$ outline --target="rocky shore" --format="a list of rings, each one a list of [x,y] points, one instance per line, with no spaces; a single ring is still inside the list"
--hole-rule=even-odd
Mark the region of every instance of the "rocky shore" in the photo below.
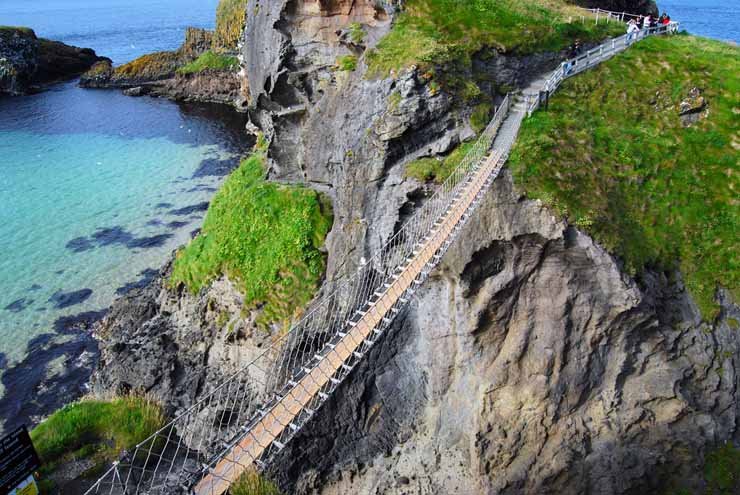
[[[32,29],[19,27],[0,27],[0,94],[21,95],[40,91],[48,84],[73,78],[83,73],[97,63],[110,63],[109,59],[97,56],[93,49],[70,46],[60,42],[39,38]]]
[[[239,99],[240,84],[238,73],[238,63],[235,58],[233,66],[212,68],[206,65],[189,70],[187,65],[196,63],[202,55],[209,56],[214,45],[214,36],[212,31],[195,28],[187,28],[185,35],[185,42],[176,50],[148,54],[119,67],[114,67],[110,60],[100,61],[83,74],[80,80],[80,86],[86,88],[113,89],[121,89],[129,96],[151,96],[168,98],[179,101],[218,103],[232,105]],[[213,56],[231,60],[229,55],[220,54]]]

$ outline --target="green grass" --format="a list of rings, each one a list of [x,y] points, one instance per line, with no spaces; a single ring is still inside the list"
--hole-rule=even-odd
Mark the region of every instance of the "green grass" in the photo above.
[[[730,442],[712,451],[707,454],[702,471],[705,488],[700,491],[693,490],[684,486],[669,473],[665,486],[660,495],[737,495],[740,491],[740,448],[734,447]]]
[[[5,33],[10,33],[17,32],[22,33],[26,35],[35,35],[33,29],[27,27],[23,27],[9,26],[0,25],[0,34]]]
[[[366,34],[361,24],[356,22],[350,24],[349,29],[349,35],[352,42],[356,44],[360,44],[364,41]]]
[[[227,51],[236,49],[241,38],[246,22],[247,0],[220,0],[216,13],[216,26],[212,43],[214,50],[219,51]]]
[[[475,107],[470,120],[471,126],[476,133],[480,134],[488,125],[491,119],[492,104],[484,102]]]
[[[310,301],[317,289],[325,268],[325,257],[320,250],[332,223],[330,208],[318,193],[308,188],[281,185],[265,181],[264,176],[265,151],[258,150],[230,175],[211,203],[200,235],[177,254],[171,281],[175,285],[183,283],[195,294],[224,273],[239,283],[244,295],[245,309],[260,307],[263,311],[257,323],[286,322],[292,318]]]
[[[572,222],[580,224],[604,246],[622,258],[631,272],[638,275],[645,267],[680,268],[687,286],[706,318],[713,318],[718,309],[713,299],[718,283],[739,299],[737,235],[739,220],[737,180],[740,139],[740,60],[738,48],[722,43],[689,36],[650,38],[594,70],[567,81],[551,100],[549,111],[540,111],[525,122],[510,161],[516,182],[532,197],[540,198]],[[702,88],[709,105],[709,116],[690,127],[683,127],[677,106],[693,87]]]
[[[124,448],[128,450],[147,438],[164,425],[165,419],[161,406],[143,397],[129,396],[108,401],[96,400],[85,400],[71,404],[57,411],[45,421],[32,430],[31,438],[44,466],[42,473],[51,472],[59,463],[76,458],[94,458],[97,466],[104,466],[115,459]]]
[[[238,66],[239,62],[236,57],[220,54],[209,50],[200,55],[197,59],[185,65],[177,70],[177,73],[182,74],[188,74],[199,73],[208,70],[222,71],[231,70]]]
[[[562,0],[407,0],[404,12],[396,20],[393,28],[367,56],[370,75],[385,76],[392,72],[415,64],[423,68],[454,61],[469,60],[472,54],[485,47],[491,47],[504,52],[520,54],[559,50],[566,47],[577,38],[585,42],[599,40],[610,35],[623,34],[624,26],[617,23],[595,25],[592,19],[585,23],[576,22],[583,13]]]
[[[423,158],[410,163],[406,167],[404,176],[416,179],[421,182],[433,182],[440,183],[444,182],[457,167],[475,143],[471,141],[459,145],[454,151],[444,158]]]
[[[732,495],[740,493],[740,448],[736,448],[728,443],[707,455],[704,471],[704,475],[708,485],[704,495]]]
[[[251,471],[247,471],[239,477],[239,479],[230,487],[229,491],[230,495],[281,495],[281,493],[277,486],[257,473]]]
[[[337,62],[337,66],[338,70],[343,71],[347,71],[351,72],[356,70],[358,62],[357,56],[352,55],[346,55],[338,57]]]

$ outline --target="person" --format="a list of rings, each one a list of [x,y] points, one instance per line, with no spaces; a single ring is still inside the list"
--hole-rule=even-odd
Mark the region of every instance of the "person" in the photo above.
[[[642,28],[644,29],[648,29],[651,25],[652,19],[652,15],[648,14],[647,16],[643,18],[643,23]]]
[[[635,37],[635,33],[639,31],[639,28],[635,19],[631,19],[628,23],[627,26],[627,42],[630,42]]]
[[[577,63],[576,58],[580,55],[582,51],[582,47],[579,39],[576,39],[574,43],[569,47],[568,52],[568,61],[564,65],[564,72],[566,75],[570,74],[573,70]]]
[[[663,25],[667,25],[671,23],[670,15],[669,17],[667,14],[668,13],[663,13],[663,18],[661,24]]]
[[[579,39],[576,39],[574,43],[570,46],[569,50],[568,57],[572,59],[577,57],[581,54],[582,50],[582,48],[581,43]]]

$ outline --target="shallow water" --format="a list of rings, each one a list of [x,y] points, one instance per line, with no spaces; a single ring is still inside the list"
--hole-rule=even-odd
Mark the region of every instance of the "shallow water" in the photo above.
[[[96,346],[88,333],[78,326],[99,317],[119,294],[150,279],[176,248],[186,242],[200,225],[209,199],[250,143],[245,134],[243,117],[222,106],[177,104],[165,100],[125,97],[119,91],[81,90],[74,81],[57,85],[42,94],[18,98],[0,97],[0,237],[3,249],[0,258],[0,362],[1,378],[0,420],[7,420],[6,427],[33,420],[80,394],[96,357]],[[150,51],[176,48],[181,43],[186,25],[212,27],[217,0],[102,1],[96,0],[4,0],[0,4],[0,25],[24,25],[34,28],[39,35],[95,49],[120,64]]]

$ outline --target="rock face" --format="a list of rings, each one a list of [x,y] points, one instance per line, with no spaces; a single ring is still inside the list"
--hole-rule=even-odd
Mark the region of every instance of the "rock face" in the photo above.
[[[272,474],[289,493],[407,493],[512,493],[647,493],[676,475],[696,484],[692,476],[708,447],[732,438],[737,440],[740,334],[727,323],[740,317],[740,308],[723,298],[721,316],[711,324],[704,324],[676,274],[649,273],[638,283],[622,272],[619,263],[581,232],[553,218],[542,205],[524,198],[504,171],[439,268],[419,293],[418,302],[398,318],[393,329],[273,464]],[[434,190],[403,175],[406,163],[419,157],[443,154],[471,135],[470,108],[453,96],[434,88],[425,75],[412,68],[391,79],[367,79],[361,56],[356,72],[335,69],[337,57],[362,54],[389,30],[396,2],[306,0],[250,1],[239,102],[270,141],[270,177],[276,181],[303,182],[332,196],[336,223],[327,240],[329,259],[324,291],[374,253]],[[240,296],[227,279],[221,279],[196,297],[167,288],[161,278],[117,303],[100,329],[103,357],[93,384],[98,391],[145,389],[165,400],[172,411],[187,406],[211,388],[217,380],[253,357],[268,338],[240,316]],[[485,53],[474,59],[473,72],[485,75],[491,98],[501,86],[522,86],[558,62],[562,54],[543,54],[525,60]],[[351,23],[359,23],[367,36],[360,47],[342,35]]]
[[[42,85],[78,76],[98,62],[108,60],[98,56],[90,49],[73,47],[63,43],[37,38],[32,29],[0,27],[0,94],[20,95],[39,90]]]

